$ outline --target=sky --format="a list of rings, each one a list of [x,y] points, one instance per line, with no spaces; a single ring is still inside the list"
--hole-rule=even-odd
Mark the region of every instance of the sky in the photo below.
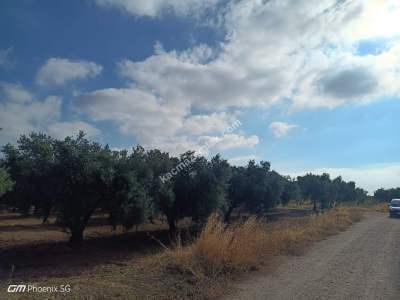
[[[177,155],[191,149],[209,157],[219,153],[233,164],[242,165],[251,159],[270,161],[274,170],[294,176],[310,172],[318,173],[329,172],[332,177],[340,175],[346,180],[352,180],[370,192],[381,187],[387,188],[399,186],[400,170],[400,121],[400,3],[396,0],[233,0],[85,0],[81,1],[25,0],[2,0],[0,6],[0,145],[15,143],[19,135],[38,130],[60,139],[84,130],[89,138],[117,149],[130,148],[138,144],[148,149],[157,148]]]

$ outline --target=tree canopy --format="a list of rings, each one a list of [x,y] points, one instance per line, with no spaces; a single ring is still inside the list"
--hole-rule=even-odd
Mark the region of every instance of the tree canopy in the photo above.
[[[379,202],[389,202],[393,199],[398,198],[399,200],[400,196],[400,188],[396,188],[386,189],[380,188],[374,192],[374,198]]]

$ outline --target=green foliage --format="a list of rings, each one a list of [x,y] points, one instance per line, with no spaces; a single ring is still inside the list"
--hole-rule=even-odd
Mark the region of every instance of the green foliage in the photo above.
[[[143,184],[139,182],[135,172],[130,166],[126,151],[118,153],[114,153],[114,175],[112,179],[108,184],[108,200],[105,204],[110,213],[109,219],[115,228],[119,223],[127,230],[132,228],[132,227],[146,222],[151,215],[152,212],[150,199]]]
[[[261,162],[257,165],[254,161],[250,161],[246,167],[234,167],[232,176],[230,182],[228,208],[225,214],[225,219],[229,222],[230,216],[234,209],[241,208],[252,213],[261,214],[267,211],[281,201],[281,196],[283,192],[284,188],[282,177],[276,172],[270,170],[270,162]]]
[[[12,189],[14,183],[13,182],[10,177],[10,176],[6,170],[5,168],[0,167],[0,196],[4,195],[4,194]]]
[[[28,136],[22,136],[18,141],[17,146],[7,145],[3,148],[4,157],[4,164],[10,171],[11,177],[16,183],[12,191],[6,195],[4,202],[10,207],[27,214],[33,205],[35,212],[46,220],[52,209],[57,215],[57,223],[64,228],[68,229],[71,235],[71,243],[79,245],[83,238],[83,232],[90,218],[97,209],[109,209],[110,213],[114,218],[110,217],[114,225],[121,224],[128,228],[146,221],[150,211],[149,201],[143,184],[138,181],[135,173],[126,162],[126,154],[113,153],[107,146],[104,147],[97,143],[89,141],[82,133],[75,137],[68,137],[64,140],[56,140],[43,134],[32,133]]]
[[[301,191],[298,183],[294,180],[293,180],[288,176],[289,177],[284,177],[282,178],[283,184],[283,190],[281,196],[281,201],[282,205],[285,205],[289,203],[289,201],[299,202],[301,199]]]
[[[229,164],[218,155],[213,157],[210,162],[203,158],[198,158],[193,165],[193,169],[191,176],[189,177],[191,180],[190,184],[189,199],[190,207],[188,213],[196,222],[204,222],[212,212],[218,209],[222,209],[225,207],[227,192],[227,182],[229,178]]]
[[[309,199],[313,201],[315,211],[318,205],[322,209],[329,208],[338,203],[354,202],[358,203],[367,200],[367,192],[360,188],[357,189],[354,182],[344,182],[340,176],[331,181],[329,174],[325,174],[320,175],[308,174],[304,176],[300,176],[296,179],[300,188],[303,199]]]
[[[203,157],[196,157],[193,152],[186,152],[180,156],[179,160],[174,163],[176,174],[173,179],[171,185],[172,188],[171,195],[174,195],[173,201],[170,201],[168,207],[161,207],[163,211],[167,216],[170,226],[173,229],[177,220],[186,217],[190,217],[196,222],[204,222],[213,211],[225,208],[227,192],[227,184],[230,171],[229,164],[218,155],[212,158],[209,162]]]
[[[69,229],[71,236],[70,240],[72,244],[79,244],[82,240],[83,236],[83,232],[91,216],[108,195],[108,188],[114,174],[111,153],[108,147],[102,147],[99,143],[91,142],[85,138],[82,132],[76,138],[68,137],[63,141],[55,141],[54,145],[55,151],[55,157],[57,164],[55,168],[58,180],[58,186],[59,192],[56,207],[58,218],[58,224],[63,227]]]
[[[15,209],[27,214],[31,206],[35,206],[35,212],[46,220],[53,204],[53,198],[55,193],[54,188],[54,183],[57,179],[52,172],[54,165],[54,158],[53,139],[45,134],[39,133],[31,133],[29,136],[23,135],[19,139],[16,147],[9,144],[2,148],[5,155],[4,164],[9,171],[12,179],[15,181],[14,192],[8,195],[8,199],[13,203]]]
[[[380,188],[374,192],[374,197],[376,201],[381,202],[389,202],[393,199],[398,198],[400,198],[400,188],[396,188],[386,189]]]

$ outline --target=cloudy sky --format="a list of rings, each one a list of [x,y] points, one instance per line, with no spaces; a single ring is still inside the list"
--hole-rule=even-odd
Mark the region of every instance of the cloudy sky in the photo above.
[[[140,144],[147,148],[159,148],[177,155],[189,149],[205,149],[208,155],[220,153],[234,164],[243,164],[250,159],[271,161],[273,168],[285,174],[298,175],[307,171],[320,172],[328,171],[335,176],[341,174],[348,180],[353,180],[370,191],[380,187],[398,186],[400,175],[400,101],[400,4],[398,0],[231,0],[101,0],[67,1],[2,0],[0,4],[0,128],[0,145],[15,142],[18,135],[34,130],[46,132],[60,139],[84,129],[89,137],[118,149]]]

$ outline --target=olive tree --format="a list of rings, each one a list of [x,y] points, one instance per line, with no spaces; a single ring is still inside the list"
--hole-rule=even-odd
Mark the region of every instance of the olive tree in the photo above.
[[[53,172],[55,164],[54,156],[53,139],[47,135],[42,133],[32,133],[28,135],[22,135],[18,140],[16,146],[9,144],[3,147],[2,151],[4,155],[4,166],[9,170],[11,178],[15,183],[13,190],[8,194],[6,199],[10,205],[23,213],[28,213],[31,207],[34,206],[36,215],[41,216],[45,222],[49,215],[54,203],[57,185],[56,184],[57,178]]]
[[[277,172],[270,170],[270,163],[262,161],[258,165],[252,159],[246,167],[234,167],[232,171],[232,176],[230,180],[229,191],[228,209],[225,214],[226,221],[229,221],[232,213],[235,208],[240,208],[248,212],[260,215],[261,214],[266,212],[280,202],[284,187],[282,177]]]
[[[111,183],[113,176],[113,162],[110,149],[95,142],[91,142],[85,138],[85,135],[81,132],[77,137],[68,137],[61,141],[55,141],[56,176],[58,180],[58,186],[60,190],[56,204],[58,218],[57,223],[71,233],[70,240],[71,245],[76,246],[80,245],[83,239],[83,232],[90,218],[95,211],[109,195],[108,188]]]
[[[111,223],[114,227],[120,224],[127,230],[131,229],[132,227],[146,222],[152,214],[152,208],[150,199],[148,192],[138,178],[137,173],[138,170],[132,169],[129,163],[129,158],[126,151],[113,152],[113,174],[112,178],[108,183],[107,192],[108,198],[104,206],[109,210]]]

